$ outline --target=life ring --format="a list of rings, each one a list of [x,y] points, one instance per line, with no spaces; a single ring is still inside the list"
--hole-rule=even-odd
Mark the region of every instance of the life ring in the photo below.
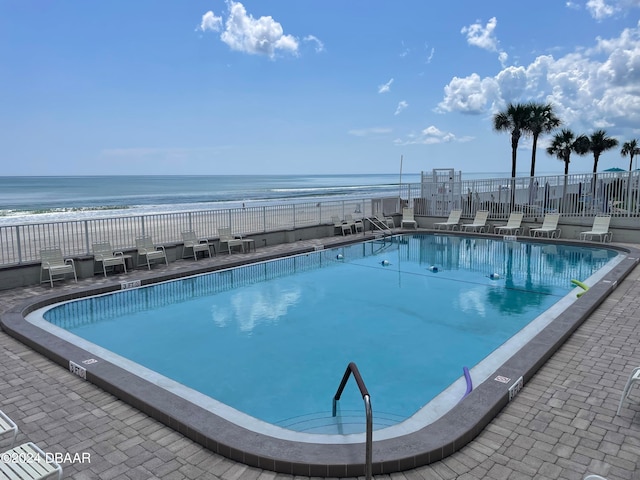
[[[589,291],[589,286],[586,285],[578,280],[574,279],[571,279],[571,283],[583,289],[583,291],[578,293],[577,296],[579,299],[588,289]]]

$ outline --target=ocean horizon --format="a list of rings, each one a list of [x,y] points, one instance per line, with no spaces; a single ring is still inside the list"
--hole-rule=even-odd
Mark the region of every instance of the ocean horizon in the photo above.
[[[127,215],[144,215],[184,211],[209,210],[269,205],[288,202],[308,202],[397,196],[400,184],[418,184],[421,178],[421,173],[386,174],[280,175],[117,175],[47,176],[0,176],[0,225],[80,220]],[[464,180],[510,177],[510,173],[499,172],[461,174]]]

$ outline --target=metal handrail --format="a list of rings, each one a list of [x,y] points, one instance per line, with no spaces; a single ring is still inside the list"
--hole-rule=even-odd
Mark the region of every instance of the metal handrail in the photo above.
[[[370,396],[358,369],[354,362],[350,362],[346,369],[339,387],[333,399],[332,417],[336,417],[337,402],[340,398],[342,393],[349,378],[352,373],[364,400],[366,419],[366,434],[365,457],[365,474],[366,480],[370,480],[372,475],[372,440],[373,420]]]

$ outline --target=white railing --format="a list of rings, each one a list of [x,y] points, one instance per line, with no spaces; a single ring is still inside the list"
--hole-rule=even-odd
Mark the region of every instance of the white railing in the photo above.
[[[473,217],[477,210],[489,210],[491,219],[506,219],[512,210],[523,211],[527,217],[540,217],[548,212],[557,212],[566,217],[591,216],[600,213],[607,213],[617,216],[638,216],[640,212],[640,191],[639,187],[640,171],[632,172],[608,172],[598,173],[595,177],[591,174],[584,174],[487,179],[458,181],[428,181],[428,177],[424,177],[420,192],[411,191],[415,214],[446,217],[452,208],[463,209],[463,217]]]
[[[218,238],[218,227],[230,226],[233,234],[250,235],[333,223],[330,219],[334,216],[342,218],[349,213],[355,220],[376,214],[385,215],[401,212],[400,204],[413,206],[416,215],[446,217],[453,208],[463,209],[463,218],[472,218],[477,210],[489,209],[491,219],[506,219],[512,210],[523,211],[528,218],[541,217],[548,212],[557,212],[566,217],[590,217],[598,213],[609,213],[614,216],[627,217],[640,217],[640,171],[627,172],[602,172],[594,178],[592,174],[463,180],[456,174],[450,180],[423,176],[423,182],[418,184],[401,184],[398,189],[398,197],[356,199],[300,203],[292,201],[275,205],[137,216],[127,216],[56,222],[0,226],[0,266],[8,266],[39,261],[39,250],[53,246],[60,246],[66,256],[78,256],[91,255],[91,247],[94,242],[109,241],[114,249],[133,249],[137,235],[151,235],[154,242],[161,244],[181,243],[181,231],[194,230],[199,237]]]
[[[108,241],[115,250],[135,248],[135,238],[142,235],[150,235],[156,244],[182,243],[181,231],[193,230],[198,236],[211,239],[219,237],[218,228],[230,226],[233,234],[250,235],[326,224],[330,224],[332,215],[343,218],[350,213],[355,220],[372,214],[374,203],[371,199],[351,199],[350,200],[304,203],[286,203],[268,206],[185,212],[138,216],[127,216],[56,222],[0,226],[0,266],[17,265],[39,261],[39,250],[52,246],[59,246],[67,257],[91,255],[92,243]]]

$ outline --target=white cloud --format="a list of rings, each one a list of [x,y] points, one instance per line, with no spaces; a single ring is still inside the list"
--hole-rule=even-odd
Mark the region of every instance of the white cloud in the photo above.
[[[394,115],[398,115],[399,114],[405,109],[408,107],[408,103],[407,102],[403,100],[398,103],[396,110],[394,114]]]
[[[378,93],[388,93],[390,90],[391,84],[392,84],[394,80],[392,77],[387,83],[379,86],[378,89]]]
[[[448,132],[444,132],[432,125],[417,133],[411,133],[404,139],[397,139],[393,142],[397,145],[403,145],[418,144],[425,145],[447,143],[456,141],[460,142],[469,140],[469,138],[457,139],[453,133]]]
[[[214,11],[208,11],[203,15],[201,23],[199,29],[203,31],[208,31],[206,30],[215,31],[220,31],[222,24],[222,17],[215,16]]]
[[[484,27],[479,22],[462,28],[461,33],[466,34],[468,44],[490,51],[498,51],[498,41],[494,35],[494,31],[497,25],[497,19],[493,16]]]
[[[607,4],[604,0],[588,0],[586,4],[587,9],[594,19],[600,20],[614,15],[617,10],[615,6]]]
[[[319,53],[324,51],[324,44],[316,37],[312,35],[307,35],[303,40],[307,42],[311,42],[315,44],[315,51]]]
[[[371,127],[373,128],[357,129],[353,129],[348,132],[350,135],[362,137],[374,135],[384,135],[392,132],[391,128],[381,127]]]
[[[228,15],[220,39],[233,50],[251,54],[265,55],[273,59],[278,51],[287,52],[297,56],[299,44],[297,39],[290,35],[285,35],[282,26],[270,16],[263,16],[257,19],[248,13],[242,3],[229,0],[227,4],[228,8]],[[222,29],[223,21],[222,17],[217,17],[211,11],[204,14],[199,28],[203,31],[218,31]]]
[[[528,66],[509,66],[494,76],[482,78],[476,74],[462,78],[454,77],[445,88],[444,97],[437,110],[441,112],[456,111],[473,114],[490,113],[502,108],[509,102],[536,100],[552,103],[559,117],[569,126],[574,122],[589,127],[598,124],[614,124],[620,127],[637,125],[640,120],[640,22],[635,28],[625,29],[617,38],[597,39],[595,47],[578,51],[556,59],[550,55],[539,56]]]
[[[432,47],[430,51],[429,55],[426,62],[427,64],[431,63],[431,61],[433,58],[435,51],[436,50]]]
[[[623,13],[631,9],[640,7],[640,0],[588,0],[585,5],[585,7],[591,16],[598,21],[614,16],[617,14]],[[567,3],[567,6],[571,8],[575,4],[571,3]]]

